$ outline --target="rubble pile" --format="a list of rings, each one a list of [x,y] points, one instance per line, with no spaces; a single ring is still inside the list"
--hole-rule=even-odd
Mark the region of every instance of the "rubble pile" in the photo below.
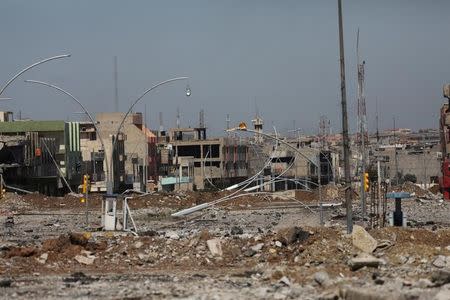
[[[234,200],[182,219],[173,219],[165,212],[220,198],[222,193],[192,193],[184,192],[147,195],[130,200],[134,208],[133,215],[139,229],[137,236],[124,232],[84,231],[85,216],[77,206],[45,206],[36,211],[44,197],[20,196],[3,199],[0,205],[8,214],[0,215],[5,225],[12,212],[14,219],[12,226],[3,229],[0,241],[0,292],[7,298],[45,298],[50,294],[54,298],[76,297],[125,298],[157,298],[194,297],[199,293],[207,298],[213,297],[253,299],[257,298],[354,299],[350,297],[388,297],[397,292],[406,299],[430,299],[450,287],[450,227],[448,223],[450,204],[446,202],[410,200],[404,202],[403,207],[409,221],[415,228],[387,228],[369,229],[355,223],[352,235],[346,233],[345,218],[329,219],[338,211],[340,216],[342,208],[331,208],[325,212],[326,226],[320,226],[317,211],[298,207],[283,208],[271,206],[258,210],[258,203],[268,203],[266,198],[258,196]],[[28,213],[16,214],[8,208],[12,202],[28,208]],[[100,215],[91,213],[90,224],[100,224]],[[388,210],[392,210],[392,200],[388,205]],[[418,226],[419,222],[428,226]]]
[[[411,182],[406,182],[401,185],[392,187],[391,191],[389,192],[403,192],[410,193],[412,197],[424,199],[436,199],[436,198],[435,194],[428,190],[423,189],[415,184]]]

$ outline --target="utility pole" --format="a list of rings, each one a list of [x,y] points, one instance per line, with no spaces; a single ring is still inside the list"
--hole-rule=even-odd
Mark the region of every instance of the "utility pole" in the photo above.
[[[115,112],[117,112],[119,111],[119,107],[118,90],[118,79],[117,62],[117,56],[114,56],[114,78],[115,96]]]
[[[344,163],[345,185],[346,210],[347,220],[347,232],[348,234],[352,233],[353,228],[352,205],[352,193],[350,172],[350,168],[349,155],[350,155],[348,130],[347,107],[346,96],[345,73],[344,46],[343,30],[342,11],[342,1],[338,0],[338,13],[339,35],[340,61],[341,96],[342,116],[342,124],[343,146]]]
[[[396,132],[395,115],[393,118],[393,128],[394,146],[394,150],[395,166],[395,170],[396,174],[395,175],[396,181],[396,185],[400,184],[399,183],[399,179],[398,162],[397,150],[396,143]]]
[[[366,212],[366,193],[364,184],[366,169],[366,147],[367,125],[366,110],[364,90],[364,70],[365,62],[360,63],[359,48],[359,29],[358,27],[357,36],[357,68],[358,90],[358,97],[357,101],[358,105],[358,121],[360,144],[361,164],[360,168],[361,174],[360,173],[361,186],[360,191],[361,197],[362,213],[362,217],[363,223],[365,222]]]

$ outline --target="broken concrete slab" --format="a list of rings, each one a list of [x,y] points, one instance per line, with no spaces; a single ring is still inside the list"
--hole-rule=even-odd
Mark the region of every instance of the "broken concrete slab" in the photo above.
[[[342,287],[339,292],[340,298],[347,300],[358,300],[362,299],[367,300],[403,300],[406,298],[398,292],[383,293],[377,290],[365,289],[358,288]]]
[[[90,265],[94,263],[95,257],[88,257],[81,255],[76,255],[74,258],[75,260],[81,264]]]
[[[381,265],[385,265],[385,261],[382,259],[380,259],[368,254],[362,254],[362,255],[352,258],[348,261],[348,264],[353,272],[361,268],[366,267],[371,267],[376,268]]]
[[[450,261],[449,257],[447,257],[443,255],[438,255],[434,261],[433,260],[432,265],[438,268],[445,268],[448,264],[449,260]]]
[[[42,253],[38,259],[37,257],[37,261],[42,264],[45,264],[48,258],[48,253],[43,253],[43,255]]]
[[[357,225],[354,225],[352,235],[352,240],[353,246],[366,253],[371,253],[376,249],[378,244],[376,240],[362,227]]]
[[[252,250],[257,252],[262,250],[262,249],[264,245],[264,243],[259,243],[251,247]]]
[[[314,279],[319,285],[324,286],[328,286],[330,283],[330,278],[327,272],[323,271],[320,271],[314,274]]]
[[[209,250],[213,256],[217,256],[221,257],[223,254],[221,244],[221,240],[219,239],[209,239],[211,240],[207,240],[207,245]]]

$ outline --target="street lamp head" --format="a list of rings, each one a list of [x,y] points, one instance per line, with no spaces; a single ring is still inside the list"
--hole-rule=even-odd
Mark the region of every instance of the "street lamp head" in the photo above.
[[[188,98],[191,94],[191,90],[189,85],[187,85],[186,90],[186,95]]]

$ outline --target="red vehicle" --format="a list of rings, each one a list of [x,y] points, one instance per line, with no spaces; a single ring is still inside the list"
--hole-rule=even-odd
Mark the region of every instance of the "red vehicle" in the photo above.
[[[449,103],[444,104],[441,108],[440,113],[440,137],[442,156],[442,162],[441,167],[442,177],[439,178],[440,189],[443,195],[445,200],[450,200],[450,109],[449,111],[450,103],[450,84],[446,84],[443,89],[445,98],[449,99]]]

